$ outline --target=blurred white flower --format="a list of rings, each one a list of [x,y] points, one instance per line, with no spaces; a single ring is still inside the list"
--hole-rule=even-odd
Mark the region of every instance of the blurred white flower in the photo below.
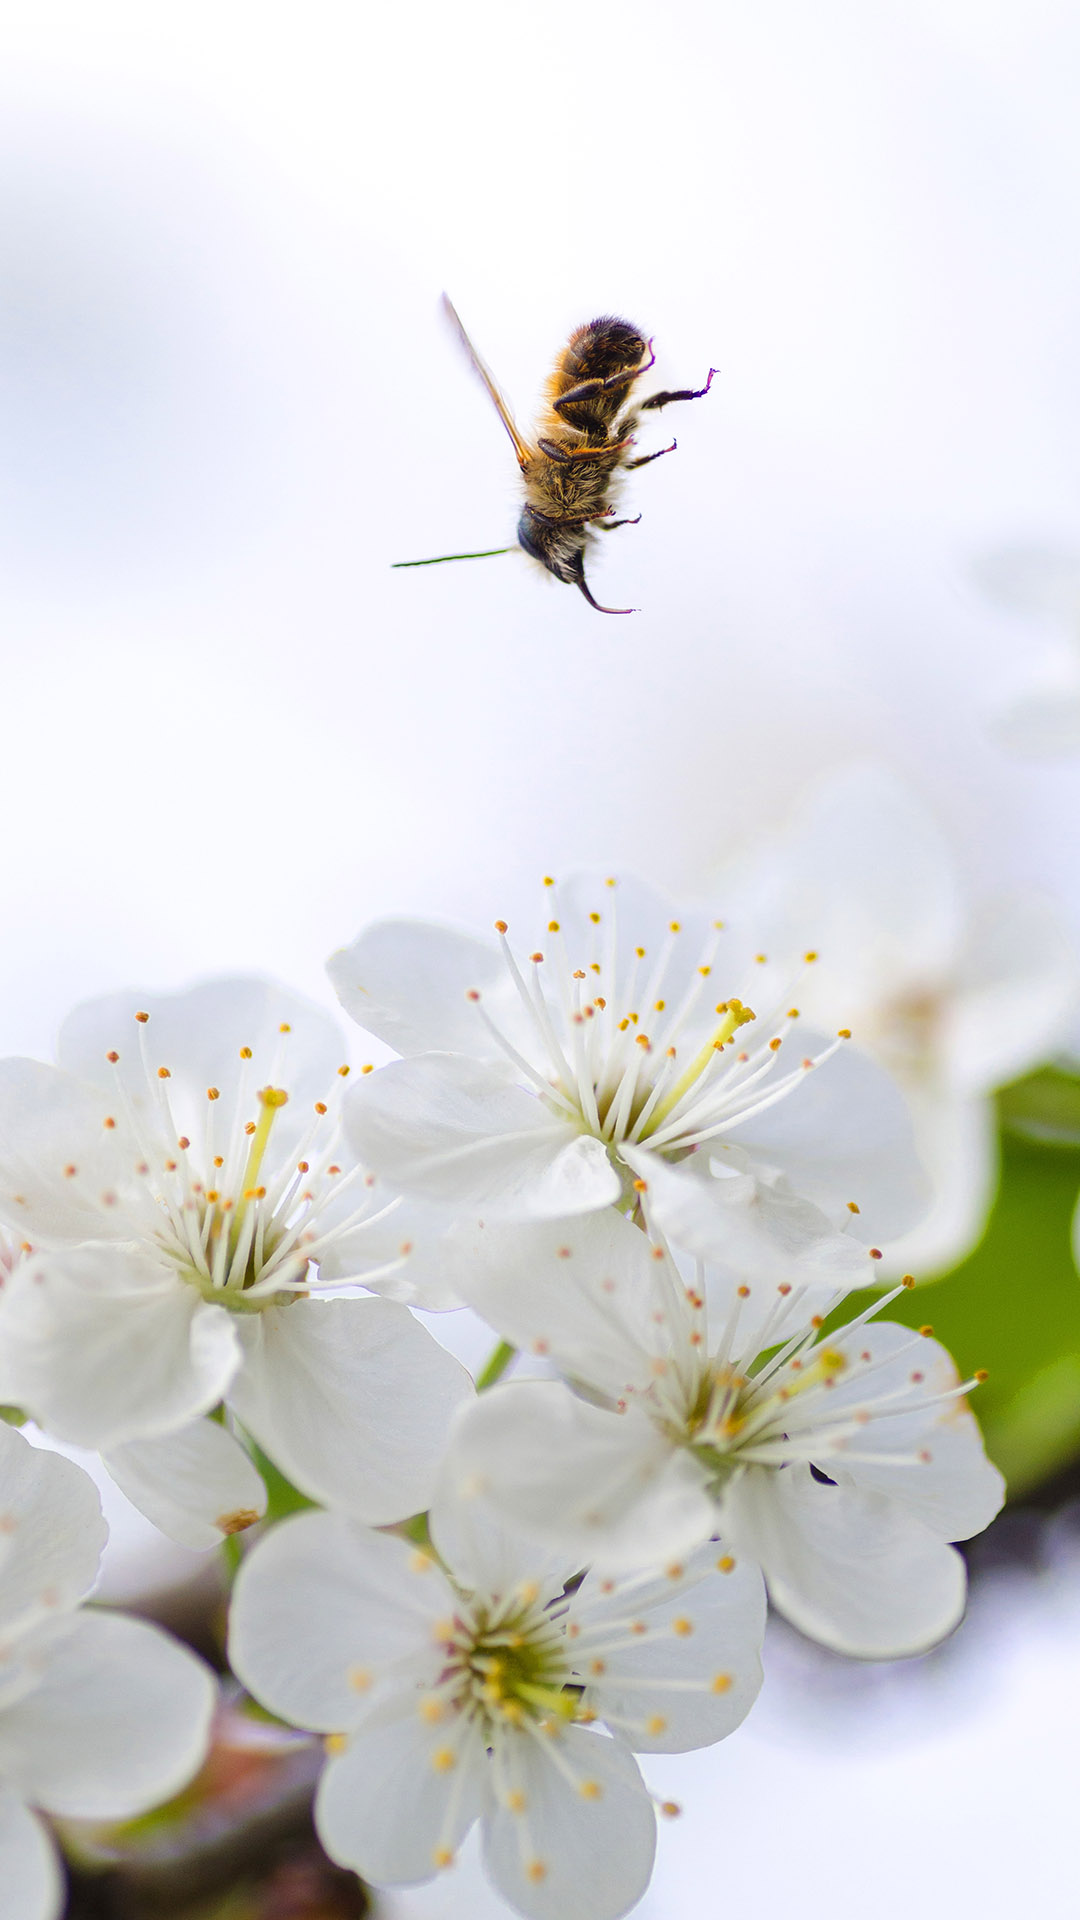
[[[120,1820],[140,1814],[180,1789],[200,1765],[207,1748],[216,1690],[210,1672],[195,1656],[147,1623],[102,1610],[76,1611],[94,1583],[107,1532],[95,1488],[85,1472],[55,1454],[34,1448],[14,1430],[0,1425],[0,1904],[14,1920],[53,1920],[61,1908],[61,1877],[51,1839],[32,1807],[60,1817]]]
[[[1026,622],[1016,630],[1021,643],[1019,664],[997,696],[991,722],[1003,746],[1027,758],[1050,759],[1080,754],[1080,550],[1015,545],[987,554],[976,569],[976,578],[985,591]],[[1031,627],[1044,629],[1043,644],[1031,652]]]
[[[963,1561],[949,1543],[984,1529],[1001,1504],[1004,1483],[985,1455],[952,1360],[930,1336],[872,1318],[892,1295],[832,1332],[821,1331],[829,1301],[816,1286],[738,1282],[700,1268],[688,1287],[664,1249],[615,1214],[564,1223],[475,1228],[467,1251],[472,1301],[509,1341],[552,1360],[578,1391],[556,1382],[514,1382],[482,1396],[459,1428],[452,1455],[456,1492],[491,1504],[570,1557],[620,1569],[678,1556],[715,1529],[762,1565],[773,1601],[802,1631],[843,1653],[884,1659],[921,1651],[950,1632],[964,1609]]]
[[[470,1390],[468,1376],[402,1305],[389,1300],[313,1298],[331,1277],[380,1278],[365,1267],[364,1224],[372,1204],[366,1180],[340,1135],[340,1037],[332,1020],[308,1003],[257,981],[222,981],[158,1001],[119,996],[77,1008],[60,1034],[60,1068],[18,1058],[0,1062],[0,1211],[36,1243],[0,1295],[0,1392],[63,1441],[100,1449],[112,1474],[135,1504],[183,1544],[201,1549],[256,1519],[266,1506],[262,1483],[246,1451],[225,1427],[203,1417],[223,1401],[294,1483],[314,1497],[347,1499],[372,1523],[390,1522],[426,1506],[451,1412]]]
[[[305,1514],[276,1527],[246,1558],[234,1590],[229,1641],[232,1664],[245,1685],[274,1712],[301,1726],[335,1735],[316,1801],[317,1828],[330,1856],[379,1886],[424,1881],[449,1864],[470,1826],[481,1819],[487,1871],[506,1900],[533,1920],[612,1920],[632,1906],[648,1884],[655,1844],[655,1812],[631,1751],[685,1751],[720,1740],[741,1722],[758,1692],[765,1597],[757,1570],[712,1547],[646,1580],[566,1582],[578,1569],[525,1545],[472,1507],[437,1499],[430,1518],[434,1555],[331,1514]]]
[[[330,975],[348,1013],[405,1057],[362,1079],[346,1096],[346,1128],[363,1158],[397,1188],[436,1201],[511,1219],[565,1217],[634,1202],[634,1186],[659,1164],[670,1169],[671,1205],[690,1209],[697,1232],[751,1264],[770,1264],[802,1243],[846,1273],[855,1257],[840,1229],[852,1227],[852,1187],[868,1233],[885,1238],[917,1219],[927,1198],[904,1108],[887,1077],[857,1055],[831,1060],[826,1073],[807,1072],[837,1052],[844,1035],[820,1046],[798,1034],[798,1010],[789,1006],[793,977],[813,971],[813,954],[789,969],[760,955],[723,959],[724,928],[702,910],[675,918],[664,900],[639,884],[581,881],[560,890],[547,881],[543,946],[519,960],[498,922],[499,945],[419,922],[378,923],[330,961]],[[751,993],[769,1009],[759,1017],[740,995]],[[738,998],[727,989],[733,973],[741,986]]]
[[[831,781],[804,804],[784,839],[760,851],[733,883],[775,940],[791,926],[813,923],[821,959],[802,989],[807,1018],[824,1023],[841,1008],[855,1039],[898,1082],[909,1105],[920,1155],[933,1183],[933,1204],[920,1224],[888,1248],[884,1273],[928,1275],[945,1271],[968,1253],[985,1225],[997,1178],[997,1126],[991,1093],[1045,1060],[1067,1036],[1080,985],[1077,957],[1057,909],[1039,896],[1007,896],[969,906],[949,847],[931,815],[899,782],[878,769],[855,766]]]

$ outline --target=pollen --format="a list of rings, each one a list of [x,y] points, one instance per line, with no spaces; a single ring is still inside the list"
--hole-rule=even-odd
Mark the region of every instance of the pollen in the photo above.
[[[548,923],[547,931],[551,933],[556,933],[560,931],[560,924],[557,920],[553,920]]]
[[[716,1674],[711,1683],[711,1691],[716,1694],[724,1694],[731,1689],[733,1682],[731,1674],[725,1672]]]
[[[135,1020],[141,1024],[146,1024],[150,1017],[148,1013],[144,1011],[138,1011],[135,1015]]]
[[[673,1801],[667,1800],[659,1803],[659,1812],[667,1818],[676,1818],[680,1816],[682,1810],[679,1804]]]
[[[526,1796],[521,1789],[513,1789],[506,1796],[506,1805],[509,1810],[515,1813],[520,1813],[524,1811],[527,1803]]]
[[[260,1516],[256,1510],[240,1508],[218,1517],[214,1525],[225,1535],[230,1536],[243,1531],[257,1522]]]
[[[921,1336],[925,1338],[929,1338],[933,1336],[933,1326],[928,1323],[921,1326],[918,1330]]]
[[[541,1859],[532,1859],[527,1864],[525,1870],[526,1876],[531,1883],[539,1884],[546,1878],[547,1870],[546,1864]]]
[[[589,1663],[589,1672],[595,1677],[601,1677],[606,1671],[607,1663],[602,1659],[596,1658]]]
[[[672,1622],[672,1632],[679,1637],[689,1637],[694,1631],[693,1622],[685,1616],[678,1616]]]
[[[504,920],[495,920],[495,930],[500,934],[505,935],[508,931],[508,923]]]
[[[868,1250],[870,1259],[879,1260],[883,1258],[883,1251],[878,1248],[872,1247]]]
[[[116,1064],[119,1060],[119,1053],[111,1049],[106,1056],[107,1060],[112,1064]]]
[[[782,1039],[779,1037],[774,1037],[768,1044],[770,1050],[774,1052],[778,1051],[782,1045]]]
[[[327,1111],[327,1107],[325,1103],[321,1102],[316,1102],[314,1105],[314,1109],[320,1117],[325,1115]]]
[[[683,1577],[684,1569],[682,1565],[678,1563],[671,1563],[665,1570],[665,1574],[667,1578],[673,1581],[678,1581]]]
[[[287,1022],[284,1022],[279,1025],[279,1032],[284,1034],[291,1031],[291,1024]]]
[[[594,1779],[589,1778],[581,1781],[579,1787],[579,1792],[582,1798],[591,1801],[596,1801],[602,1797],[602,1788],[600,1783]]]
[[[327,1753],[333,1755],[341,1753],[347,1748],[347,1739],[344,1734],[338,1733],[326,1736],[324,1740],[324,1747]]]
[[[104,1129],[110,1130],[115,1129],[116,1123],[115,1118],[111,1116],[106,1116],[103,1122]]]
[[[207,1090],[207,1098],[211,1101],[215,1101],[220,1098],[220,1092],[218,1088],[210,1086]]]
[[[189,1137],[185,1136],[179,1136],[177,1143],[179,1150],[185,1150],[189,1149],[191,1143]]]
[[[975,1370],[973,1377],[977,1384],[985,1384],[989,1378],[989,1371],[980,1367],[980,1369]]]
[[[847,1028],[838,1029],[838,1037],[842,1039],[850,1039],[852,1036],[851,1030]]]
[[[816,950],[809,950],[804,955],[804,960],[806,964],[812,964],[816,962],[818,958],[818,954]]]
[[[860,1211],[858,1204],[853,1201],[847,1203],[847,1210],[854,1215],[858,1215]]]
[[[371,1687],[373,1677],[370,1669],[360,1666],[354,1666],[348,1670],[348,1685],[357,1692],[365,1692]]]
[[[456,1755],[452,1749],[444,1746],[434,1750],[431,1756],[431,1764],[435,1771],[442,1773],[452,1770],[456,1763]]]
[[[455,1857],[453,1851],[445,1847],[437,1847],[433,1853],[433,1863],[437,1869],[446,1869],[452,1865]]]
[[[734,1570],[736,1563],[733,1556],[725,1554],[716,1563],[716,1570],[724,1574],[727,1574]]]
[[[646,1723],[646,1730],[648,1734],[655,1737],[665,1732],[668,1724],[664,1716],[657,1714],[649,1717]]]
[[[250,1060],[253,1056],[251,1048],[244,1046],[239,1051],[239,1057],[244,1060]]]

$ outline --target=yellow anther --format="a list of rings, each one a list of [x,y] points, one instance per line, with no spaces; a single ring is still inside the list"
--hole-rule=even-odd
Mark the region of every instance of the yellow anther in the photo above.
[[[579,1792],[582,1798],[591,1801],[596,1801],[602,1797],[602,1787],[599,1781],[590,1778],[581,1781],[579,1785]]]
[[[717,1673],[711,1683],[711,1691],[716,1694],[723,1694],[731,1689],[733,1682],[732,1676],[728,1673]]]
[[[348,1682],[351,1688],[358,1692],[365,1692],[371,1688],[373,1677],[370,1669],[360,1666],[353,1666],[348,1673]]]
[[[433,1750],[431,1757],[431,1765],[436,1772],[444,1773],[452,1770],[456,1763],[456,1755],[452,1749],[444,1746]]]
[[[538,1884],[546,1878],[547,1868],[544,1862],[539,1859],[531,1859],[525,1867],[526,1876],[532,1883]]]
[[[327,1752],[332,1755],[341,1753],[347,1748],[347,1737],[343,1734],[337,1733],[326,1736],[324,1740],[324,1747]]]
[[[443,1869],[450,1867],[454,1861],[454,1853],[450,1849],[443,1847],[437,1847],[433,1853],[433,1862],[436,1868]]]
[[[248,1060],[253,1057],[252,1050],[250,1047],[242,1047],[239,1051],[239,1056],[241,1059]]]
[[[445,1709],[443,1703],[434,1696],[426,1696],[420,1700],[418,1710],[421,1718],[429,1724],[437,1724],[444,1716]]]
[[[692,1621],[684,1616],[677,1616],[671,1623],[673,1633],[680,1637],[687,1637],[692,1634],[694,1629]]]
[[[646,1729],[650,1736],[657,1736],[666,1731],[668,1722],[664,1716],[657,1714],[649,1717],[646,1723]]]
[[[157,1071],[158,1079],[165,1080],[171,1077],[171,1073],[169,1069],[165,1067],[160,1067]]]
[[[523,1812],[527,1804],[526,1796],[521,1789],[513,1789],[507,1795],[505,1804],[510,1811],[517,1813]]]

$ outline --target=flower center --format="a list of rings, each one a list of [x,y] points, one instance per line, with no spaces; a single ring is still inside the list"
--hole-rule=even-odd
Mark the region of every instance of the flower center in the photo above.
[[[674,1157],[719,1136],[782,1098],[850,1033],[843,1029],[835,1042],[787,1073],[777,1073],[778,1056],[799,1009],[779,1010],[756,1026],[761,1038],[745,1046],[739,1035],[759,1017],[737,996],[709,1004],[711,980],[723,926],[714,922],[698,963],[688,967],[682,923],[671,920],[654,956],[639,944],[626,956],[619,940],[613,892],[608,910],[589,913],[581,952],[569,952],[561,919],[548,919],[545,946],[520,960],[509,943],[507,922],[495,922],[512,991],[509,1015],[500,1022],[476,989],[468,994],[489,1034],[540,1098],[562,1117],[617,1152],[621,1144],[642,1145]],[[548,881],[549,905],[556,904],[553,881]]]
[[[444,1643],[447,1660],[434,1697],[448,1697],[448,1704],[480,1722],[489,1733],[501,1725],[519,1726],[526,1718],[536,1721],[554,1716],[559,1720],[575,1718],[580,1692],[567,1686],[570,1676],[564,1630],[538,1603],[538,1589],[531,1585],[519,1588],[508,1603],[470,1601],[448,1626]]]

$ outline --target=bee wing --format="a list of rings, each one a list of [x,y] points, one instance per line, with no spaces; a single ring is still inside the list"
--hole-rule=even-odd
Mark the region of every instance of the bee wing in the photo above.
[[[473,346],[449,297],[444,293],[442,297],[443,309],[456,332],[460,342],[476,373],[484,385],[512,442],[519,465],[523,468],[535,457],[533,449],[524,441],[518,429],[508,404],[489,370]]]

